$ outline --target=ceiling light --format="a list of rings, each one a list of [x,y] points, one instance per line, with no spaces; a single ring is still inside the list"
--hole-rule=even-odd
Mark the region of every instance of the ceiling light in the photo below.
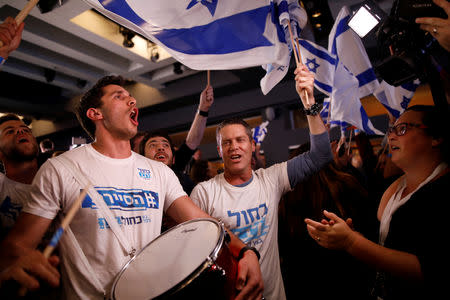
[[[350,19],[348,23],[349,27],[351,28],[362,38],[375,28],[381,21],[384,16],[384,13],[377,5],[371,1],[367,0],[368,1],[364,1]]]
[[[131,48],[134,47],[134,43],[132,40],[133,38],[136,34],[132,31],[124,27],[120,26],[119,27],[119,32],[123,35],[124,39],[123,42],[123,46],[127,48]]]
[[[317,17],[321,16],[321,13],[319,12],[317,12],[312,15],[313,18],[317,18]]]

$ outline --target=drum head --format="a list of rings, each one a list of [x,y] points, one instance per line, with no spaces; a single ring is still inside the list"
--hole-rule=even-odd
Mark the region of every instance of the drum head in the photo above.
[[[222,229],[220,225],[217,221],[210,219],[196,219],[181,224],[172,228],[151,242],[146,246],[132,259],[125,266],[118,275],[112,287],[112,298],[117,300],[130,299],[136,300],[143,299],[151,299],[160,296],[177,285],[189,279],[190,275],[203,264],[206,262],[208,257],[217,249],[219,240],[221,239]]]

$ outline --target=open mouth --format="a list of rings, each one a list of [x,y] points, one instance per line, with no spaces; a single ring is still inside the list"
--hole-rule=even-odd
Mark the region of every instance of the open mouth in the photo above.
[[[130,112],[130,118],[133,124],[137,126],[138,124],[138,110],[139,109],[135,108]]]
[[[166,158],[167,157],[163,154],[156,154],[154,157],[154,159],[160,161],[164,161]]]

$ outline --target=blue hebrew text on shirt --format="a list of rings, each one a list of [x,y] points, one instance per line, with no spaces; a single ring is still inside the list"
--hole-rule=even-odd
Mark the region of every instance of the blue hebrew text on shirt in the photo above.
[[[146,215],[142,215],[140,216],[125,217],[123,216],[116,216],[117,223],[121,226],[137,225],[141,224],[150,223],[151,219]],[[98,218],[98,222],[100,230],[101,229],[106,229],[110,228],[110,226],[106,220],[105,218]]]
[[[144,211],[148,209],[159,209],[159,198],[158,193],[151,191],[139,189],[121,189],[110,187],[94,187],[97,191],[103,198],[105,202],[110,209],[125,211]],[[83,201],[82,208],[88,208],[97,209],[98,207],[90,196],[86,194],[86,197]]]
[[[0,214],[4,216],[13,220],[16,220],[22,208],[22,206],[11,201],[11,199],[8,195],[1,204],[0,209]]]
[[[257,244],[261,242],[260,238],[268,233],[269,225],[270,224],[266,224],[267,210],[267,206],[263,204],[257,207],[239,211],[227,211],[228,216],[235,219],[235,224],[231,230],[234,234],[240,238],[244,243],[249,244]]]

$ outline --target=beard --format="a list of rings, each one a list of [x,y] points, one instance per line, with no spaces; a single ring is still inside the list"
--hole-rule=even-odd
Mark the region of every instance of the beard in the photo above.
[[[37,144],[32,144],[32,146],[30,147],[24,147],[16,146],[5,149],[2,150],[3,153],[6,159],[11,161],[18,162],[22,162],[31,161],[37,158],[39,153],[38,147]]]

